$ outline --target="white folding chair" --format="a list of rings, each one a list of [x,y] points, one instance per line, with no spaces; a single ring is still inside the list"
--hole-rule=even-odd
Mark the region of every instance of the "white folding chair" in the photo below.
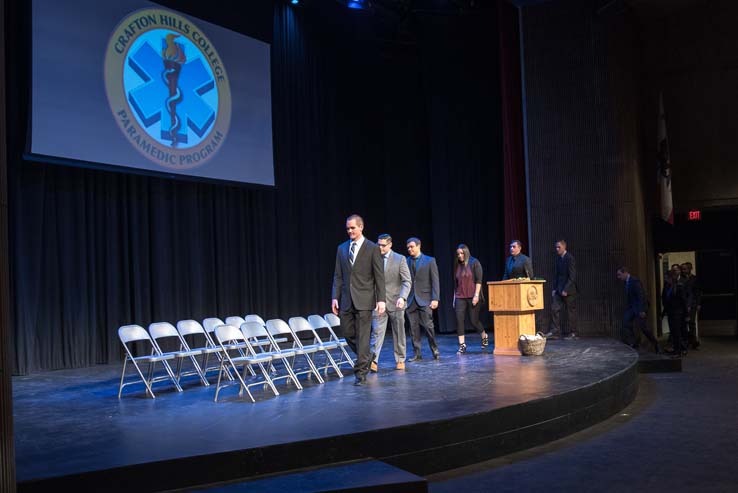
[[[324,343],[316,331],[304,317],[292,317],[288,320],[288,324],[292,331],[295,340],[300,344],[303,349],[314,347],[318,349],[318,352],[323,354],[325,358],[324,365],[317,368],[324,370],[327,377],[329,367],[333,369],[340,378],[343,378],[343,374],[333,358],[330,351],[338,348],[338,343],[329,341]],[[302,340],[313,341],[307,344],[303,344]]]
[[[196,357],[201,355],[203,351],[190,349],[175,327],[170,322],[156,322],[150,324],[148,330],[154,344],[162,354],[163,352],[161,344],[168,348],[171,347],[177,349],[172,349],[166,352],[174,355],[177,362],[177,369],[176,373],[177,381],[181,382],[181,377],[189,375],[197,375],[204,386],[209,386],[209,383],[205,377]],[[193,369],[183,373],[183,364],[186,359],[190,360]]]
[[[329,312],[329,313],[324,314],[323,318],[334,331],[334,333],[336,328],[340,328],[341,324],[340,319],[338,316],[333,313]]]
[[[215,341],[215,334],[214,336],[215,328],[226,323],[218,317],[214,317],[204,319],[202,325],[205,330],[210,336],[211,340]]]
[[[120,381],[118,397],[120,399],[124,387],[140,382],[144,384],[149,395],[155,398],[152,388],[152,383],[169,379],[180,393],[182,390],[172,369],[167,361],[176,359],[174,354],[162,354],[154,343],[149,334],[142,326],[133,324],[122,326],[118,329],[119,338],[126,352],[125,358]],[[130,361],[133,365],[139,378],[134,381],[125,382],[127,365]],[[143,343],[147,346],[143,355],[135,356],[131,346],[136,343]],[[165,369],[166,375],[155,375],[155,365],[160,362]],[[145,377],[139,364],[148,364],[147,376]]]
[[[230,325],[237,327],[237,328],[241,326],[241,324],[245,323],[245,319],[243,317],[239,316],[228,316],[225,320],[225,324]]]
[[[311,356],[320,350],[318,347],[314,347],[304,348],[299,339],[296,339],[289,325],[283,319],[271,319],[266,322],[267,331],[276,339],[279,335],[293,341],[291,349],[295,351],[295,356],[292,360],[292,366],[293,370],[296,375],[307,374],[309,377],[314,374],[319,383],[325,383],[321,376]],[[304,356],[307,364],[307,368],[295,368],[295,362],[296,356]]]
[[[337,364],[339,366],[346,364],[353,368],[355,363],[345,348],[349,345],[348,344],[345,339],[339,338],[337,336],[330,324],[324,318],[316,314],[308,315],[308,321],[313,328],[317,331],[320,329],[325,329],[329,335],[328,342],[334,342],[341,351],[342,353],[341,357]]]
[[[336,315],[330,312],[323,315],[324,320],[328,323],[333,338],[337,340],[342,343],[345,343],[346,341],[345,337],[343,337],[340,318]],[[339,331],[341,332],[339,335]]]
[[[244,317],[245,322],[255,322],[260,324],[265,327],[266,326],[266,322],[264,321],[262,317],[256,314],[249,314]]]
[[[260,324],[264,327],[266,327],[266,323],[260,315],[254,314],[249,314],[244,317],[245,322],[256,322]],[[281,337],[273,339],[279,344],[288,342],[288,338]]]
[[[240,316],[228,316],[225,320],[225,324],[230,325],[234,327],[240,328],[243,323],[245,323],[245,319]],[[249,367],[248,370],[254,377],[256,374],[253,368]],[[247,356],[242,347],[239,351],[241,354],[241,356]]]
[[[177,322],[176,328],[182,338],[187,349],[200,351],[203,356],[201,366],[203,375],[207,376],[208,373],[218,371],[220,367],[219,363],[222,358],[222,348],[215,343],[209,334],[198,321],[189,319],[183,320]],[[215,355],[218,364],[212,366],[208,366],[210,355]],[[227,374],[229,380],[233,380],[229,370]]]
[[[281,349],[269,332],[266,327],[257,322],[245,322],[240,328],[244,336],[252,347],[259,346],[262,353],[272,356],[272,360],[269,366],[272,381],[284,379],[288,379],[292,381],[298,389],[302,390],[302,387],[288,360],[295,357],[295,350],[289,349]],[[276,369],[275,363],[281,362],[286,374],[279,375]]]
[[[257,401],[249,389],[254,386],[261,385],[270,387],[275,396],[279,394],[270,377],[268,372],[264,366],[272,361],[272,356],[266,353],[256,353],[239,328],[225,324],[215,328],[216,340],[223,351],[224,358],[221,363],[214,400],[217,403],[220,391],[223,387],[236,383],[240,385],[239,396],[243,396],[244,389],[253,403]],[[246,383],[247,370],[255,365],[260,369],[262,378],[254,382]],[[224,381],[222,377],[226,368],[230,368],[238,380],[231,382]],[[238,366],[243,366],[243,374],[238,370]],[[244,353],[237,351],[244,348]]]

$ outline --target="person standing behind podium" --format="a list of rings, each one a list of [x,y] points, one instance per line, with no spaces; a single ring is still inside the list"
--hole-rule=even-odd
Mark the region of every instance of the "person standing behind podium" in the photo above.
[[[340,317],[344,338],[357,356],[354,369],[356,379],[354,385],[362,385],[366,383],[366,378],[372,358],[370,352],[370,344],[372,309],[380,315],[384,313],[386,300],[383,260],[378,246],[363,236],[363,218],[355,214],[347,217],[346,226],[349,240],[339,245],[337,250],[332,291],[332,312]]]
[[[509,246],[510,256],[506,259],[505,270],[503,280],[523,278],[533,279],[534,276],[531,258],[521,253],[522,248],[522,244],[520,240],[512,240]]]
[[[407,240],[406,244],[409,255],[407,261],[412,280],[412,286],[407,302],[406,312],[410,323],[414,355],[409,361],[413,362],[422,360],[420,326],[422,326],[425,330],[434,359],[440,359],[440,353],[435,338],[433,319],[433,310],[437,308],[440,297],[439,276],[436,262],[433,257],[422,254],[421,249],[421,241],[416,237],[412,237]]]
[[[459,244],[456,249],[454,273],[454,293],[453,306],[455,310],[457,331],[459,346],[457,354],[464,354],[467,349],[465,341],[465,316],[469,311],[471,324],[482,336],[481,347],[486,348],[489,344],[489,338],[479,318],[480,300],[483,299],[481,290],[483,278],[483,270],[480,262],[470,255],[469,248],[464,244]]]
[[[545,337],[552,337],[563,336],[561,325],[560,312],[565,305],[567,311],[568,331],[567,339],[576,339],[576,297],[577,293],[576,278],[576,266],[574,257],[567,250],[567,244],[565,240],[561,239],[555,242],[555,249],[557,256],[555,265],[554,288],[552,292],[553,298],[551,309],[551,328]]]

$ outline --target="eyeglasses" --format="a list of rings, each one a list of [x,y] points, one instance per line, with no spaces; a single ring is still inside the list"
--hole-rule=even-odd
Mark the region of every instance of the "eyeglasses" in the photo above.
[[[378,243],[378,246],[381,247],[387,247],[391,245],[389,243],[385,244]]]

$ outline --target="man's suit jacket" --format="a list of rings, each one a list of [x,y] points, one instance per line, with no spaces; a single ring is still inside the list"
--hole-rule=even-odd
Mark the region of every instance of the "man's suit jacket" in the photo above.
[[[401,255],[391,250],[387,259],[384,271],[386,291],[386,310],[392,312],[397,311],[396,305],[398,298],[402,298],[407,301],[412,285],[411,275],[405,258]]]
[[[351,309],[352,305],[358,310],[373,310],[378,302],[386,299],[383,260],[379,248],[376,244],[365,238],[363,244],[356,254],[353,266],[349,263],[349,256],[350,240],[343,243],[337,249],[336,260],[332,290],[332,299],[338,299],[340,310],[347,311]]]
[[[562,256],[557,255],[555,267],[555,284],[554,288],[559,295],[562,291],[566,291],[568,295],[573,295],[577,293],[576,278],[576,269],[574,257],[568,251]]]
[[[701,304],[701,291],[696,275],[690,275],[684,279],[684,283],[687,299],[688,307],[690,310]]]
[[[640,314],[641,312],[645,312],[645,294],[641,282],[637,277],[631,275],[626,282],[627,310],[636,314]]]
[[[688,314],[687,295],[683,282],[677,281],[672,282],[666,282],[662,294],[662,300],[663,312],[668,315],[674,317],[683,317]]]
[[[523,277],[527,277],[531,279],[534,277],[533,272],[532,262],[530,258],[523,254],[519,254],[516,256],[509,256],[505,265],[505,271],[503,276],[503,280],[514,279]]]
[[[434,300],[440,300],[440,293],[438,267],[434,258],[423,254],[417,258],[417,263],[413,257],[407,257],[407,264],[413,279],[412,288],[408,300],[408,306],[414,300],[420,308],[427,306]]]

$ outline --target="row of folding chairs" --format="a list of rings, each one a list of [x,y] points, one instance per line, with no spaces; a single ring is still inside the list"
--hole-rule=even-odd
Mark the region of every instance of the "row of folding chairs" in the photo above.
[[[354,363],[346,350],[347,342],[336,335],[335,329],[341,325],[337,317],[330,313],[323,316],[294,317],[285,322],[279,318],[265,322],[259,315],[231,316],[224,321],[218,318],[206,318],[202,324],[194,320],[180,320],[175,327],[167,322],[150,323],[148,331],[138,325],[127,325],[119,328],[119,337],[125,349],[126,355],[121,375],[118,398],[120,398],[125,386],[138,383],[145,384],[147,396],[155,397],[152,387],[155,382],[170,380],[178,392],[183,391],[180,382],[184,376],[196,375],[205,387],[210,385],[206,377],[207,373],[218,371],[215,398],[217,402],[221,389],[232,383],[240,386],[239,396],[246,392],[251,400],[255,402],[250,387],[261,385],[279,395],[275,382],[282,379],[302,390],[298,375],[306,374],[320,383],[325,381],[320,374],[321,369],[327,377],[330,368],[342,379],[341,364],[353,367]],[[129,363],[135,369],[132,380],[126,374]],[[174,342],[167,344],[174,349],[165,351],[162,342],[168,339]],[[133,349],[137,343],[150,346],[138,352]],[[324,341],[318,334],[319,329],[328,334]],[[187,359],[190,364],[190,370],[183,370]],[[297,358],[305,364],[295,368]],[[215,365],[209,366],[209,360],[214,356]],[[158,364],[162,367],[158,375],[155,370]],[[148,363],[147,372],[142,368]],[[315,357],[323,356],[322,362]]]

